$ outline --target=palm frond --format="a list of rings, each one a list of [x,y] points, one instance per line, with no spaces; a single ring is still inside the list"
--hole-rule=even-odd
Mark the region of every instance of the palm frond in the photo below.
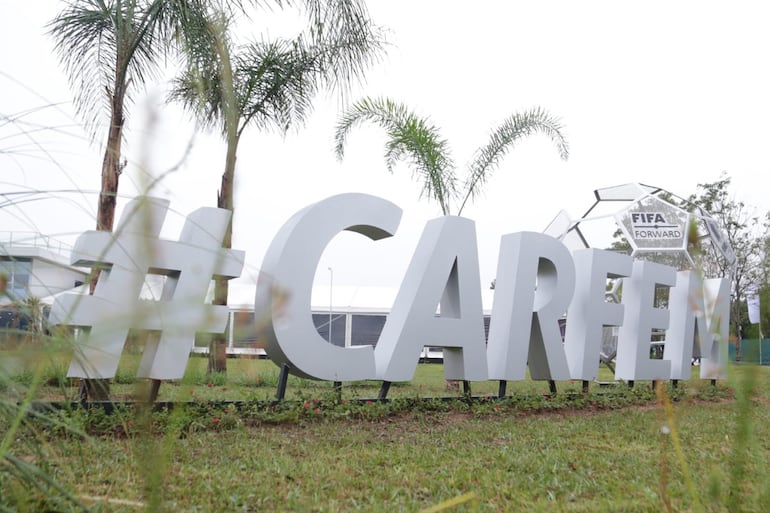
[[[364,5],[358,0],[309,0],[289,1],[273,0],[278,7],[299,4],[305,9],[310,28],[292,40],[257,41],[236,49],[228,38],[232,9],[225,7],[221,10],[211,9],[202,16],[209,21],[201,24],[197,11],[192,11],[193,22],[186,29],[184,45],[187,50],[188,68],[174,83],[171,99],[179,100],[208,126],[224,121],[228,110],[223,108],[222,79],[226,68],[221,51],[217,51],[215,40],[221,39],[232,59],[232,77],[240,133],[249,125],[262,129],[274,128],[284,133],[292,126],[303,124],[312,108],[312,99],[321,88],[345,91],[352,79],[361,76],[365,68],[381,52],[383,41],[367,17]]]
[[[337,125],[335,133],[335,153],[340,160],[344,157],[344,148],[350,131],[364,122],[371,122],[383,128],[387,134],[384,157],[387,169],[392,172],[397,161],[405,161],[419,177],[422,186],[421,194],[438,201],[444,214],[449,214],[451,200],[456,196],[456,184],[455,165],[450,155],[448,142],[440,136],[438,129],[427,120],[416,115],[403,105],[386,98],[365,98],[355,103],[345,112]]]
[[[110,100],[105,91],[111,90],[114,73],[114,60],[109,55],[117,53],[117,44],[113,29],[114,19],[112,7],[101,1],[92,0],[70,4],[49,24],[50,33],[54,38],[56,50],[68,76],[70,84],[75,92],[75,107],[85,119],[87,125],[93,129],[99,117],[101,103]]]
[[[222,93],[218,76],[212,69],[188,69],[172,81],[172,89],[169,95],[169,99],[181,103],[184,108],[193,114],[200,124],[211,128],[216,127],[220,124],[222,104]]]
[[[373,24],[368,14],[365,3],[360,0],[303,0],[309,24],[308,32],[302,36],[300,43],[306,47],[323,50],[315,55],[319,77],[323,82],[324,87],[337,92],[344,98],[353,82],[362,79],[367,68],[378,61],[383,54],[386,42],[384,29]]]
[[[167,3],[159,0],[149,3],[132,0],[123,1],[107,0],[80,0],[71,2],[47,25],[55,43],[55,49],[66,71],[71,86],[75,92],[75,106],[94,136],[104,114],[111,111],[111,97],[116,94],[132,99],[131,91],[127,88],[130,82],[141,85],[156,74],[158,57],[166,47],[166,42],[155,32],[157,19],[158,5]]]
[[[243,126],[250,123],[262,129],[273,127],[285,133],[292,125],[304,123],[306,117],[312,109],[312,100],[319,88],[319,82],[313,78],[319,73],[318,63],[314,53],[298,44],[297,41],[278,40],[268,42],[252,43],[239,55],[237,69],[239,102],[243,115]]]
[[[179,76],[172,80],[172,88],[169,96],[170,100],[180,102],[186,110],[190,111],[202,125],[210,127],[219,127],[224,135],[228,118],[228,93],[223,87],[235,81],[234,76],[230,76],[225,80],[225,74],[235,75],[232,71],[232,43],[230,31],[234,15],[230,10],[212,11],[199,2],[200,9],[189,10],[185,14],[187,22],[180,37],[180,44],[186,59],[186,67]],[[231,110],[238,110],[234,104]]]
[[[565,160],[569,157],[569,148],[565,137],[562,132],[563,128],[559,119],[552,116],[545,110],[538,106],[527,111],[515,114],[508,118],[493,131],[487,144],[477,150],[468,167],[468,174],[463,190],[464,196],[457,215],[460,215],[467,201],[476,197],[480,187],[486,183],[505,155],[521,140],[532,135],[541,134],[548,136],[554,144],[561,158]]]
[[[304,121],[312,105],[311,101],[318,88],[318,82],[312,78],[317,69],[313,58],[291,41],[285,40],[254,42],[239,50],[233,57],[233,85],[236,102],[235,108],[239,119],[239,131],[250,125],[262,130],[272,128],[285,132],[293,125]],[[174,80],[171,99],[179,101],[203,123],[209,126],[219,125],[225,133],[224,121],[226,112],[222,88],[223,72],[221,57],[212,50],[212,57],[207,63],[199,56],[196,66],[191,66],[179,77]]]

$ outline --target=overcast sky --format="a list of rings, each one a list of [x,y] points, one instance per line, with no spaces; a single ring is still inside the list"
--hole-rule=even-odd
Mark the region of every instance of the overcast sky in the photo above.
[[[769,209],[770,61],[770,7],[766,2],[654,1],[509,1],[371,0],[368,4],[373,21],[390,29],[391,50],[350,98],[385,95],[404,102],[440,126],[461,166],[486,139],[491,128],[514,112],[540,105],[563,120],[571,151],[570,160],[563,162],[547,138],[526,140],[505,159],[481,197],[463,214],[477,222],[482,285],[494,278],[500,235],[521,230],[541,231],[562,208],[577,218],[593,203],[593,190],[634,181],[658,186],[684,197],[696,192],[698,183],[717,181],[723,171],[732,177],[735,196],[763,213]],[[267,245],[288,217],[308,204],[341,192],[364,192],[389,199],[405,210],[400,229],[391,240],[374,243],[346,233],[334,240],[319,264],[315,284],[328,286],[332,266],[336,285],[398,286],[426,220],[441,215],[438,206],[419,199],[419,189],[406,166],[389,175],[382,161],[384,133],[373,126],[352,133],[344,162],[335,160],[331,139],[340,108],[336,97],[320,97],[315,112],[304,129],[284,137],[247,130],[239,150],[234,247],[247,251],[247,267],[241,281],[253,284]],[[71,108],[72,94],[44,27],[62,7],[56,0],[6,0],[0,6],[0,113],[6,116],[51,103],[61,104],[24,117],[28,121],[62,128],[17,135],[21,125],[0,121],[0,191],[78,189],[82,194],[48,192],[35,201],[0,208],[1,230],[34,230],[73,241],[76,234],[93,228],[102,152],[101,138],[91,144]],[[164,176],[151,194],[171,199],[171,208],[183,216],[200,206],[213,206],[224,161],[224,146],[216,134],[200,132],[179,108],[166,106],[161,87],[151,87],[148,95],[139,95],[132,109],[124,146],[129,163],[122,177],[120,206],[145,188],[146,176]],[[174,238],[181,223],[180,215],[170,215],[167,232]],[[164,174],[181,159],[183,163],[172,173]]]

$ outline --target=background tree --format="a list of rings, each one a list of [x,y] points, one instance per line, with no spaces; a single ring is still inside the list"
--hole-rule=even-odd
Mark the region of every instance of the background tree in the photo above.
[[[740,342],[749,323],[745,303],[747,291],[754,287],[759,287],[763,281],[763,260],[761,256],[765,247],[766,239],[760,235],[760,218],[741,201],[734,199],[729,190],[731,179],[723,174],[721,178],[715,182],[698,184],[699,193],[689,196],[688,201],[706,210],[721,226],[736,256],[733,266],[712,254],[707,254],[701,259],[707,275],[732,276],[731,303],[731,336],[735,337],[738,357],[740,354]]]
[[[132,94],[158,75],[159,65],[174,47],[200,0],[73,0],[48,24],[57,52],[75,92],[75,106],[95,140],[99,131],[105,129],[104,118],[109,119],[106,129],[106,141],[101,173],[101,185],[97,213],[96,229],[109,231],[113,229],[119,180],[126,163],[122,156],[123,131]]]
[[[353,80],[361,79],[367,67],[381,55],[385,43],[380,30],[371,23],[362,0],[305,0],[299,4],[307,18],[308,28],[293,39],[259,40],[243,46],[235,46],[232,33],[233,13],[220,5],[208,8],[202,24],[190,27],[187,70],[175,81],[172,99],[182,102],[203,124],[220,130],[227,146],[224,169],[217,197],[217,206],[234,212],[234,184],[238,144],[247,127],[285,133],[292,127],[302,125],[311,111],[313,97],[322,89],[336,91],[344,96]],[[216,335],[210,343],[209,372],[217,372],[226,370],[226,339]],[[214,304],[227,305],[228,281],[218,278],[215,282]],[[223,246],[230,249],[232,242],[232,222],[227,230]]]
[[[455,161],[451,156],[448,141],[441,136],[439,130],[428,119],[419,116],[402,104],[386,98],[363,98],[350,107],[338,123],[335,134],[335,150],[339,159],[343,158],[348,135],[353,128],[365,122],[372,122],[386,130],[385,159],[387,169],[392,172],[397,161],[406,161],[421,184],[421,195],[438,202],[443,214],[450,215],[456,203],[456,215],[461,215],[467,202],[475,198],[505,155],[520,140],[534,134],[544,134],[553,141],[562,159],[567,159],[569,152],[560,121],[538,107],[511,116],[493,130],[487,143],[476,151],[466,170],[465,181],[462,187],[458,187]]]
[[[770,253],[770,239],[767,232],[770,227],[770,214],[766,214],[764,222],[741,201],[734,199],[730,193],[731,178],[723,174],[716,182],[697,184],[698,191],[685,199],[670,195],[659,197],[691,213],[699,207],[711,216],[722,230],[735,255],[735,261],[726,260],[714,244],[702,244],[703,233],[694,222],[688,229],[688,249],[699,269],[705,277],[731,277],[731,298],[730,333],[740,356],[740,339],[747,336],[748,331],[752,329],[748,319],[745,294],[753,287],[757,287],[761,294],[770,294],[770,289],[765,292],[770,274],[770,262],[767,258]],[[632,248],[619,228],[613,235],[613,241],[609,249],[630,254]],[[667,292],[660,290],[655,299],[664,306],[667,301]],[[669,265],[676,265],[656,257],[656,261]],[[770,322],[770,314],[762,323]],[[758,335],[752,331],[754,338]]]

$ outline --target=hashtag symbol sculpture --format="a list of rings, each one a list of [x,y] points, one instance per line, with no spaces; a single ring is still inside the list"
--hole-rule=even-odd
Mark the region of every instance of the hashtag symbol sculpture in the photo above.
[[[102,269],[92,296],[70,294],[58,297],[51,309],[51,323],[87,328],[76,340],[75,351],[67,376],[86,378],[109,378],[115,376],[122,351],[131,329],[149,331],[137,377],[157,379],[182,379],[196,333],[223,333],[227,327],[228,307],[204,304],[212,277],[239,277],[243,267],[244,252],[222,248],[222,240],[232,212],[215,208],[200,208],[188,216],[178,241],[159,239],[160,231],[168,209],[168,201],[140,196],[127,205],[115,232],[89,231],[79,236],[72,253],[71,264]],[[141,299],[148,275],[156,275],[163,285],[159,300]]]

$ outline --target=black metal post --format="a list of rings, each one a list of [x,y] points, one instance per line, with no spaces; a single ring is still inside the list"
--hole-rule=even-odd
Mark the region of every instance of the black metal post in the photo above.
[[[387,381],[383,381],[378,395],[378,401],[382,401],[386,400],[387,396],[391,383],[392,382]]]
[[[156,402],[161,384],[161,380],[157,379],[150,379],[150,387],[148,397],[148,403],[152,403]]]
[[[276,395],[276,400],[281,401],[284,399],[286,388],[289,372],[289,367],[287,364],[283,364],[280,371],[278,381]]]
[[[499,380],[498,393],[498,398],[502,398],[506,396],[507,381],[505,380]]]
[[[82,379],[80,382],[78,390],[78,396],[80,404],[85,407],[88,401],[88,393],[87,389],[86,380]]]

